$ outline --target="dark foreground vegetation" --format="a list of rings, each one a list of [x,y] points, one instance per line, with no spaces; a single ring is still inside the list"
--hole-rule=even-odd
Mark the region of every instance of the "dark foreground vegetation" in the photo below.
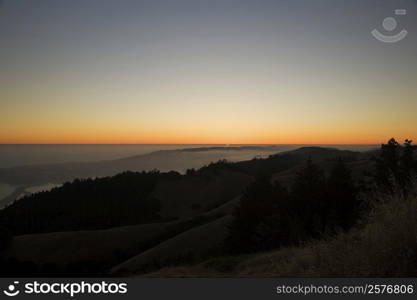
[[[309,157],[305,164],[297,173],[291,185],[288,189],[281,186],[279,182],[273,182],[269,176],[258,176],[254,183],[245,190],[241,201],[235,212],[235,218],[231,226],[231,232],[228,243],[232,252],[241,253],[272,249],[284,246],[295,245],[311,239],[319,239],[323,234],[330,235],[336,232],[349,230],[358,220],[361,215],[368,213],[370,204],[368,200],[370,191],[374,192],[373,185],[380,191],[388,195],[397,193],[401,197],[407,195],[412,186],[411,182],[416,174],[417,168],[413,153],[414,148],[408,139],[402,147],[392,138],[387,144],[382,146],[378,155],[371,158],[375,163],[375,170],[367,182],[355,182],[348,167],[341,157],[334,162],[328,176]]]
[[[297,174],[293,184],[288,190],[267,176],[259,176],[252,185],[248,187],[244,193],[241,201],[235,212],[235,218],[230,228],[230,236],[227,242],[231,252],[236,253],[253,252],[281,247],[281,246],[296,245],[301,242],[313,238],[319,238],[321,234],[334,232],[338,229],[347,230],[356,222],[362,208],[358,193],[359,189],[354,183],[349,170],[340,158],[335,162],[329,176],[325,176],[323,171],[309,158],[305,165]]]
[[[414,183],[414,190],[404,197],[399,194],[380,194],[369,200],[372,204],[372,208],[367,216],[347,232],[341,231],[331,236],[324,235],[320,239],[310,240],[295,246],[288,246],[274,249],[264,252],[258,252],[242,255],[232,255],[216,257],[194,264],[166,267],[154,272],[144,275],[148,277],[280,277],[370,277],[417,277],[417,183]]]
[[[28,196],[16,202],[0,213],[1,221],[12,229],[14,234],[24,234],[59,231],[100,229],[133,224],[153,222],[159,220],[157,213],[160,207],[157,199],[152,198],[151,193],[156,183],[159,173],[155,172],[134,173],[128,172],[111,177],[92,179],[75,180],[71,183],[66,183],[61,187],[53,189],[49,192],[43,192]]]
[[[0,211],[0,271],[2,275],[79,276],[127,275],[153,272],[162,269],[153,276],[393,276],[417,276],[417,270],[417,215],[415,187],[417,164],[415,157],[415,146],[407,139],[403,145],[392,139],[378,150],[366,153],[320,148],[305,148],[276,155],[267,158],[235,163],[220,161],[196,170],[188,170],[186,174],[150,172],[126,172],[112,177],[77,180],[50,191],[27,196]],[[53,260],[42,254],[30,256],[24,247],[40,247],[45,251],[63,251],[66,261]],[[59,246],[51,247],[58,240],[71,244],[75,239],[80,250],[70,255]],[[97,236],[111,237],[108,244]],[[384,262],[389,255],[393,256],[389,264]],[[196,199],[189,203],[190,194]]]

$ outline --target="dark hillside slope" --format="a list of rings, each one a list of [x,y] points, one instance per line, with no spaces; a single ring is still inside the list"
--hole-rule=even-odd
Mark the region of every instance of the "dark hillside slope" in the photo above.
[[[194,216],[222,205],[240,195],[245,188],[253,179],[253,177],[239,171],[224,169],[214,171],[208,170],[203,172],[199,172],[191,176],[179,176],[175,178],[163,178],[158,181],[152,194],[153,197],[158,200],[161,205],[161,209],[158,213],[164,218],[185,218]]]
[[[160,219],[158,213],[159,205],[156,199],[152,198],[151,193],[160,175],[154,171],[149,173],[124,173],[111,177],[96,179],[75,180],[71,183],[67,183],[48,192],[43,192],[27,196],[15,202],[11,205],[0,211],[0,224],[10,229],[15,235],[22,234],[73,230],[84,230],[101,229],[119,226],[154,222]]]
[[[368,159],[368,155],[366,153],[344,150],[340,150],[332,148],[312,147],[303,147],[298,149],[284,152],[272,155],[265,159],[255,159],[248,161],[244,161],[235,163],[234,166],[247,173],[252,175],[256,175],[260,173],[269,174],[279,173],[301,164],[311,157],[314,162],[319,163],[327,161],[334,161],[339,158],[343,158],[344,161],[355,161],[363,159]]]
[[[32,264],[34,268],[41,271],[47,266],[52,266],[58,272],[62,272],[66,270],[75,270],[78,266],[79,270],[92,271],[94,266],[96,273],[98,267],[101,272],[113,264],[119,263],[152,245],[160,239],[167,238],[179,231],[182,225],[178,222],[168,222],[166,223],[159,223],[120,227],[104,230],[59,232],[24,235],[14,237],[10,244],[4,251],[0,252],[0,258],[4,261],[13,260],[17,262],[24,262]]]
[[[111,269],[112,275],[121,275],[142,273],[166,265],[175,264],[181,261],[198,261],[210,255],[214,255],[222,248],[222,244],[228,233],[228,227],[233,217],[231,216],[225,216],[211,222],[193,228],[165,241],[158,245],[146,251],[135,256]]]
[[[277,176],[295,174],[295,170],[310,157],[319,164],[333,163],[339,156],[357,165],[361,160],[363,153],[316,147],[308,147],[271,156],[265,159],[256,159],[234,163],[224,162],[213,163],[198,170],[192,170],[185,175],[174,172],[165,173],[153,172],[132,173],[128,172],[111,177],[77,180],[50,191],[27,196],[0,211],[0,225],[10,229],[15,235],[58,231],[103,229],[120,226],[140,224],[179,218],[196,216],[223,204],[240,195],[253,178],[261,173]]]
[[[225,170],[216,168],[216,170],[208,169],[199,171],[192,175],[181,175],[175,172],[166,173],[150,172],[135,173],[127,172],[115,176],[95,179],[76,180],[47,192],[43,192],[27,196],[0,211],[0,225],[10,229],[14,235],[82,230],[95,230],[130,225],[169,221],[175,219],[189,218],[200,215],[237,197],[252,180],[252,177],[244,173],[231,170]]]
[[[105,274],[113,267],[114,274],[141,273],[165,266],[200,262],[210,256],[228,255],[234,249],[230,243],[231,226],[238,218],[236,212],[244,199],[248,203],[248,189],[255,187],[256,195],[270,195],[259,192],[254,184],[264,177],[272,187],[271,178],[281,181],[285,177],[292,178],[311,160],[326,171],[341,158],[359,174],[372,167],[372,162],[362,153],[323,148],[309,147],[268,157],[235,163],[220,161],[205,166],[197,170],[191,169],[184,175],[175,172],[161,173],[156,171],[139,173],[127,172],[111,177],[76,180],[51,191],[26,196],[0,212],[0,228],[10,229],[15,238],[7,242],[7,246],[0,255],[0,264],[5,263],[9,271],[15,267],[37,274],[53,274],[54,269],[58,274]],[[266,218],[261,227],[256,227],[261,237],[276,232],[275,227],[265,228],[275,218]],[[312,199],[308,193],[300,202],[303,208]],[[268,211],[276,216],[282,216],[273,204]],[[280,197],[275,204],[286,203],[285,192]],[[249,206],[251,214],[261,212],[256,206]],[[300,216],[297,225],[304,224],[304,217]],[[285,228],[286,224],[293,228],[293,223],[279,223]],[[283,245],[290,242],[281,237]]]

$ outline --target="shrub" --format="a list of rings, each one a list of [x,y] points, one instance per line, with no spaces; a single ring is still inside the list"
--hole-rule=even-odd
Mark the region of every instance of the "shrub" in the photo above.
[[[303,247],[293,247],[285,248],[275,252],[261,255],[242,264],[240,274],[244,276],[272,276],[277,277],[312,276],[317,277],[334,276],[347,277],[352,276],[359,277],[417,277],[417,192],[413,193],[404,198],[401,193],[390,196],[381,196],[374,204],[374,209],[365,225],[356,228],[347,233],[340,232],[335,238],[323,241],[310,242]]]

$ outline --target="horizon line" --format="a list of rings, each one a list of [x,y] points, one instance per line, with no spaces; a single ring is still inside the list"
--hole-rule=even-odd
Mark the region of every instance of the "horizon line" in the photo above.
[[[8,146],[30,145],[35,146],[40,145],[50,146],[81,145],[79,146],[86,145],[96,146],[103,145],[117,145],[121,146],[126,145],[126,146],[130,145],[157,146],[175,146],[179,145],[184,146],[190,145],[188,146],[244,146],[248,145],[253,146],[280,146],[284,145],[295,146],[311,145],[312,146],[316,145],[325,146],[349,145],[356,146],[370,146],[379,145],[382,143],[258,143],[208,143],[0,143],[0,146]]]

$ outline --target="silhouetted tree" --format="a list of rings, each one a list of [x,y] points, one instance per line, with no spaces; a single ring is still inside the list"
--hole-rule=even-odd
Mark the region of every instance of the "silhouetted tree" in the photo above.
[[[350,228],[355,222],[359,216],[360,205],[357,194],[357,189],[351,175],[351,171],[340,157],[332,169],[328,180],[327,181],[327,190],[328,206],[330,210],[328,213],[329,218],[334,218],[330,220],[328,226],[333,227],[339,226],[346,230]]]
[[[373,159],[376,163],[376,167],[375,180],[378,185],[392,191],[394,181],[398,178],[399,164],[400,150],[400,146],[397,141],[392,137],[387,144],[382,144],[379,157]]]
[[[414,147],[411,140],[406,139],[403,147],[393,138],[386,144],[381,145],[381,148],[379,157],[375,158],[376,166],[375,181],[377,185],[384,188],[389,192],[395,192],[395,188],[401,188],[402,192],[406,192],[408,188],[412,174],[415,170],[414,151]]]
[[[231,252],[250,252],[265,249],[287,243],[285,236],[279,234],[278,232],[284,231],[287,236],[288,226],[283,219],[289,217],[280,211],[284,209],[288,198],[286,190],[276,183],[272,184],[269,176],[264,174],[258,177],[245,191],[237,208],[234,214],[235,218],[230,227],[230,235],[228,241],[228,246]]]
[[[86,230],[99,229],[152,222],[160,219],[158,213],[161,204],[151,194],[158,179],[161,175],[156,171],[139,173],[127,172],[111,177],[81,180],[77,179],[70,183],[66,183],[61,187],[52,189],[51,191],[38,193],[27,196],[0,211],[0,224],[3,224],[15,234],[24,234],[46,232],[74,230]]]
[[[335,229],[340,227],[347,230],[354,224],[359,214],[359,206],[356,188],[350,172],[342,159],[337,160],[327,181],[322,170],[314,163],[310,157],[297,174],[291,187],[290,194],[278,184],[272,184],[269,176],[259,176],[252,185],[247,188],[234,215],[235,219],[230,228],[229,245],[234,252],[251,252],[270,249],[290,245],[296,245],[300,242],[312,238],[317,238],[324,232],[334,233]]]
[[[191,168],[186,170],[186,175],[189,176],[193,176],[198,172],[194,169],[196,168]]]
[[[414,147],[411,140],[406,139],[404,145],[402,153],[400,160],[400,165],[399,180],[402,186],[407,187],[410,183],[410,182],[413,172],[415,172]]]
[[[291,189],[291,194],[293,209],[296,213],[298,217],[303,222],[306,233],[313,236],[317,233],[323,231],[326,226],[326,216],[329,209],[325,200],[326,192],[326,187],[324,173],[318,166],[313,163],[311,157],[309,157],[304,167],[298,172]]]

